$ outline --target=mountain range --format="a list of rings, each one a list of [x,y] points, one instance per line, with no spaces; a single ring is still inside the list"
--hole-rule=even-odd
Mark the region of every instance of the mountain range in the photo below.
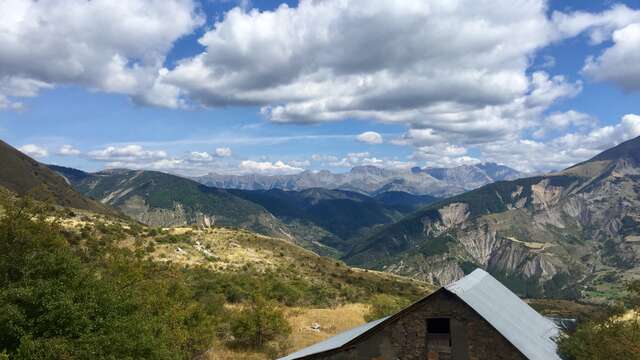
[[[386,169],[374,166],[358,166],[345,173],[334,173],[326,170],[318,171],[306,171],[292,175],[262,175],[258,174],[240,175],[222,175],[213,173],[193,179],[208,186],[223,188],[251,190],[268,190],[272,189],[291,190],[302,190],[312,188],[337,189],[358,192],[369,195],[374,195],[389,191],[400,191],[418,195],[429,195],[439,197],[444,197],[470,190],[495,181],[516,179],[526,175],[506,166],[493,163],[481,163],[472,165],[465,165],[452,168],[422,168],[416,167],[405,170]]]
[[[399,192],[385,192],[373,197],[349,191],[314,188],[300,191],[266,190],[236,190],[210,187],[186,178],[154,171],[114,169],[93,173],[88,173],[75,169],[51,165],[50,168],[60,174],[82,194],[117,209],[126,215],[144,224],[162,227],[195,225],[208,227],[214,225],[247,229],[260,234],[283,238],[323,255],[339,256],[350,248],[350,238],[364,234],[374,227],[392,223],[408,213],[437,199],[427,195],[415,195]]]
[[[0,161],[4,169],[15,169],[0,173],[0,185],[20,195],[37,190],[36,195],[52,198],[58,205],[102,211],[120,212],[141,222],[155,226],[189,225],[238,227],[285,239],[321,254],[340,258],[348,264],[411,277],[436,284],[444,284],[459,278],[476,267],[484,268],[520,294],[530,297],[549,297],[608,299],[620,296],[622,284],[640,273],[640,137],[605,151],[591,159],[558,172],[537,176],[495,182],[448,198],[439,198],[399,191],[381,191],[370,196],[360,192],[320,188],[297,190],[246,190],[213,188],[189,179],[159,172],[116,169],[90,173],[68,168],[42,165],[5,144],[0,149]],[[453,179],[455,170],[413,169],[414,174],[425,174],[434,179]],[[372,183],[384,177],[386,170],[368,167],[353,169],[351,173],[371,173]]]
[[[444,285],[478,266],[487,269],[503,281],[527,296],[556,296],[589,298],[614,297],[619,290],[610,284],[631,278],[640,271],[640,138],[635,138],[606,151],[589,160],[556,173],[508,181],[501,181],[431,204],[393,224],[380,228],[355,244],[344,258],[348,263],[406,275]]]

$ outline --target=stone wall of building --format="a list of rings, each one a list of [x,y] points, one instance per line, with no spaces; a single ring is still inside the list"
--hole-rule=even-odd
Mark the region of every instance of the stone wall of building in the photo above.
[[[351,348],[319,356],[310,357],[310,359],[351,360],[379,360],[386,359],[419,360],[521,360],[526,359],[523,355],[485,320],[481,317],[469,306],[447,291],[440,291],[426,299],[416,307],[388,325],[383,326],[371,335],[362,339]],[[426,319],[442,317],[451,319],[452,351],[451,357],[442,357],[438,359],[438,355],[431,353],[427,357],[426,346]]]

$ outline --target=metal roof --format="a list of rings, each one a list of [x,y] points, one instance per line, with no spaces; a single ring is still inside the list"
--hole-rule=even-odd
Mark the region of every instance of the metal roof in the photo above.
[[[389,317],[385,317],[365,324],[341,333],[323,341],[279,359],[280,360],[291,360],[318,353],[339,348],[360,335],[387,319]]]
[[[444,290],[454,294],[472,308],[523,354],[530,360],[561,360],[556,351],[557,347],[554,339],[559,335],[560,331],[554,322],[544,317],[537,312],[484,270],[476,269],[475,271],[461,279],[445,287]],[[278,360],[292,360],[340,348],[388,320],[392,321],[418,303],[412,305],[393,316],[376,320],[344,332],[284,357]],[[424,301],[430,295],[418,302]]]
[[[554,339],[559,335],[559,329],[553,322],[541,315],[489,274],[481,269],[478,269],[463,278],[445,287],[449,291],[455,294],[477,312],[510,342],[524,355],[530,360],[549,360],[560,359],[556,352],[557,347]]]

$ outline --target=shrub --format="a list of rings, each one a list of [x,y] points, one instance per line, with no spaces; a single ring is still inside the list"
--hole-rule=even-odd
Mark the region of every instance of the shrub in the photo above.
[[[407,299],[384,294],[378,294],[373,297],[371,304],[371,308],[369,312],[365,317],[365,321],[371,321],[395,314],[402,309],[410,304],[410,301]]]
[[[271,302],[267,301],[260,295],[254,295],[253,299],[247,308],[242,310],[234,316],[230,325],[230,329],[233,336],[233,342],[235,346],[249,347],[257,349],[263,349],[271,342],[283,342],[292,331],[281,310]]]
[[[210,320],[202,306],[193,300],[193,294],[176,269],[141,259],[128,250],[113,248],[95,241],[87,241],[88,246],[101,246],[99,253],[109,256],[80,257],[68,243],[57,223],[48,221],[46,211],[26,201],[4,205],[5,213],[0,219],[0,346],[11,359],[92,359],[96,358],[189,359],[206,351],[211,341]]]
[[[603,319],[595,319],[579,325],[574,333],[559,339],[559,352],[565,360],[592,360],[621,359],[636,360],[640,359],[640,281],[635,281],[628,285],[629,292],[617,309]],[[631,319],[622,320],[618,317],[623,313],[632,314]]]

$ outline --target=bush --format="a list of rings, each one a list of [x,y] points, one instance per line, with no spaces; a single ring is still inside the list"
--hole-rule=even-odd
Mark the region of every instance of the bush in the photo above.
[[[288,336],[291,332],[291,328],[287,322],[282,311],[271,302],[267,301],[259,295],[255,295],[248,307],[235,315],[231,322],[230,327],[233,338],[233,345],[258,349],[264,349],[271,342],[282,343]]]
[[[640,359],[640,281],[636,281],[628,285],[629,292],[619,307],[605,318],[592,320],[579,325],[574,333],[559,339],[559,352],[565,360],[598,360],[619,359],[636,360]],[[620,320],[620,314],[632,314],[632,319]]]
[[[35,206],[27,201],[4,205],[5,214],[0,219],[0,347],[10,359],[89,359],[112,358],[161,359],[190,359],[208,350],[211,340],[210,319],[200,304],[193,300],[193,295],[185,280],[176,269],[141,259],[128,250],[107,247],[102,243],[100,253],[109,256],[82,257],[68,244],[60,227],[54,222],[48,221],[45,208]],[[100,241],[90,241],[87,246],[93,246]]]
[[[371,304],[371,308],[369,312],[365,317],[365,321],[371,321],[395,314],[410,304],[410,301],[407,299],[388,295],[384,294],[378,294],[373,297]]]

